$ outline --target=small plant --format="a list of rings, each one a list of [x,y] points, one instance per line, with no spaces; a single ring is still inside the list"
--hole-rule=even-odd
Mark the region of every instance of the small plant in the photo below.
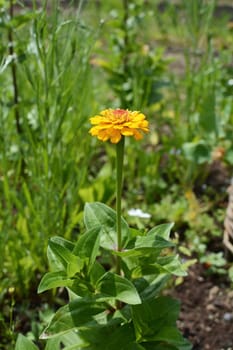
[[[143,232],[130,228],[127,223],[121,215],[121,208],[124,152],[125,138],[132,135],[136,140],[142,139],[142,132],[148,132],[148,122],[142,113],[119,109],[114,110],[109,109],[90,119],[93,126],[89,132],[102,141],[110,140],[116,147],[116,211],[100,202],[86,203],[84,210],[84,220],[86,231],[80,235],[75,243],[60,237],[54,237],[50,239],[48,249],[48,257],[51,269],[42,279],[38,289],[40,293],[52,288],[64,287],[68,290],[69,302],[58,310],[42,334],[41,339],[48,339],[46,349],[60,349],[62,345],[66,350],[77,349],[101,350],[106,349],[118,350],[131,349],[139,350],[148,349],[159,350],[163,349],[184,350],[192,349],[189,342],[184,339],[176,327],[176,321],[179,310],[179,303],[170,297],[159,295],[171,275],[182,276],[186,275],[177,255],[173,254],[174,243],[169,240],[170,230],[174,224],[163,224],[155,227],[147,232]],[[16,350],[36,348],[25,337],[19,336],[16,346]]]

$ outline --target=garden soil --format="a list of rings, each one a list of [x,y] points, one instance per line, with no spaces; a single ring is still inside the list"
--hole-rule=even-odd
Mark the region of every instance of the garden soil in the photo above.
[[[193,345],[193,350],[233,350],[233,290],[230,286],[229,282],[223,278],[215,275],[208,275],[208,268],[200,264],[194,264],[189,270],[189,275],[185,278],[183,283],[176,287],[172,294],[173,297],[180,300],[181,304],[181,308],[180,317],[178,322],[178,326],[186,338],[188,338]]]

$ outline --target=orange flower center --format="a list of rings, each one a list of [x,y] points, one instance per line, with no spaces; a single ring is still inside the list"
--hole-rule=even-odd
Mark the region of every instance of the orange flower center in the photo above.
[[[128,122],[130,120],[130,116],[127,110],[121,109],[115,109],[117,110],[113,110],[114,121],[115,119],[116,121],[116,118],[119,123]]]

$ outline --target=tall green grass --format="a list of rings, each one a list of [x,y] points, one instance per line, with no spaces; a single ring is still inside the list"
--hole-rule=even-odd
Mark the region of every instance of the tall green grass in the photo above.
[[[0,294],[9,286],[14,286],[20,295],[27,294],[29,286],[39,273],[45,270],[47,241],[51,235],[58,234],[70,238],[72,234],[77,231],[82,202],[78,200],[78,191],[86,182],[89,163],[91,159],[92,151],[87,131],[89,125],[87,117],[92,114],[95,106],[90,63],[90,54],[98,34],[83,23],[81,1],[79,8],[61,7],[59,1],[43,1],[40,8],[33,0],[33,7],[29,9],[21,5],[14,9],[14,16],[9,19],[10,4],[6,3],[1,14],[4,25],[2,32],[1,61],[0,129],[0,165],[1,171],[0,188],[1,196],[0,241],[1,285]],[[7,47],[11,44],[14,49],[14,57],[10,56]],[[16,110],[19,121],[19,129],[16,124]],[[13,41],[9,43],[9,32],[11,32]],[[15,99],[15,87],[17,83],[17,99]],[[15,70],[13,77],[12,64]]]

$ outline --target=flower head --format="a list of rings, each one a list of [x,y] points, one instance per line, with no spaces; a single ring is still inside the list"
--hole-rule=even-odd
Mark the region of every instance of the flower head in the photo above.
[[[149,124],[145,116],[141,112],[137,111],[132,111],[121,109],[107,109],[100,112],[100,114],[90,118],[91,125],[95,125],[89,131],[92,136],[96,136],[99,140],[104,141],[111,140],[109,141],[116,144],[120,141],[122,136],[133,136],[136,140],[140,140],[143,136],[141,132],[149,133]]]

